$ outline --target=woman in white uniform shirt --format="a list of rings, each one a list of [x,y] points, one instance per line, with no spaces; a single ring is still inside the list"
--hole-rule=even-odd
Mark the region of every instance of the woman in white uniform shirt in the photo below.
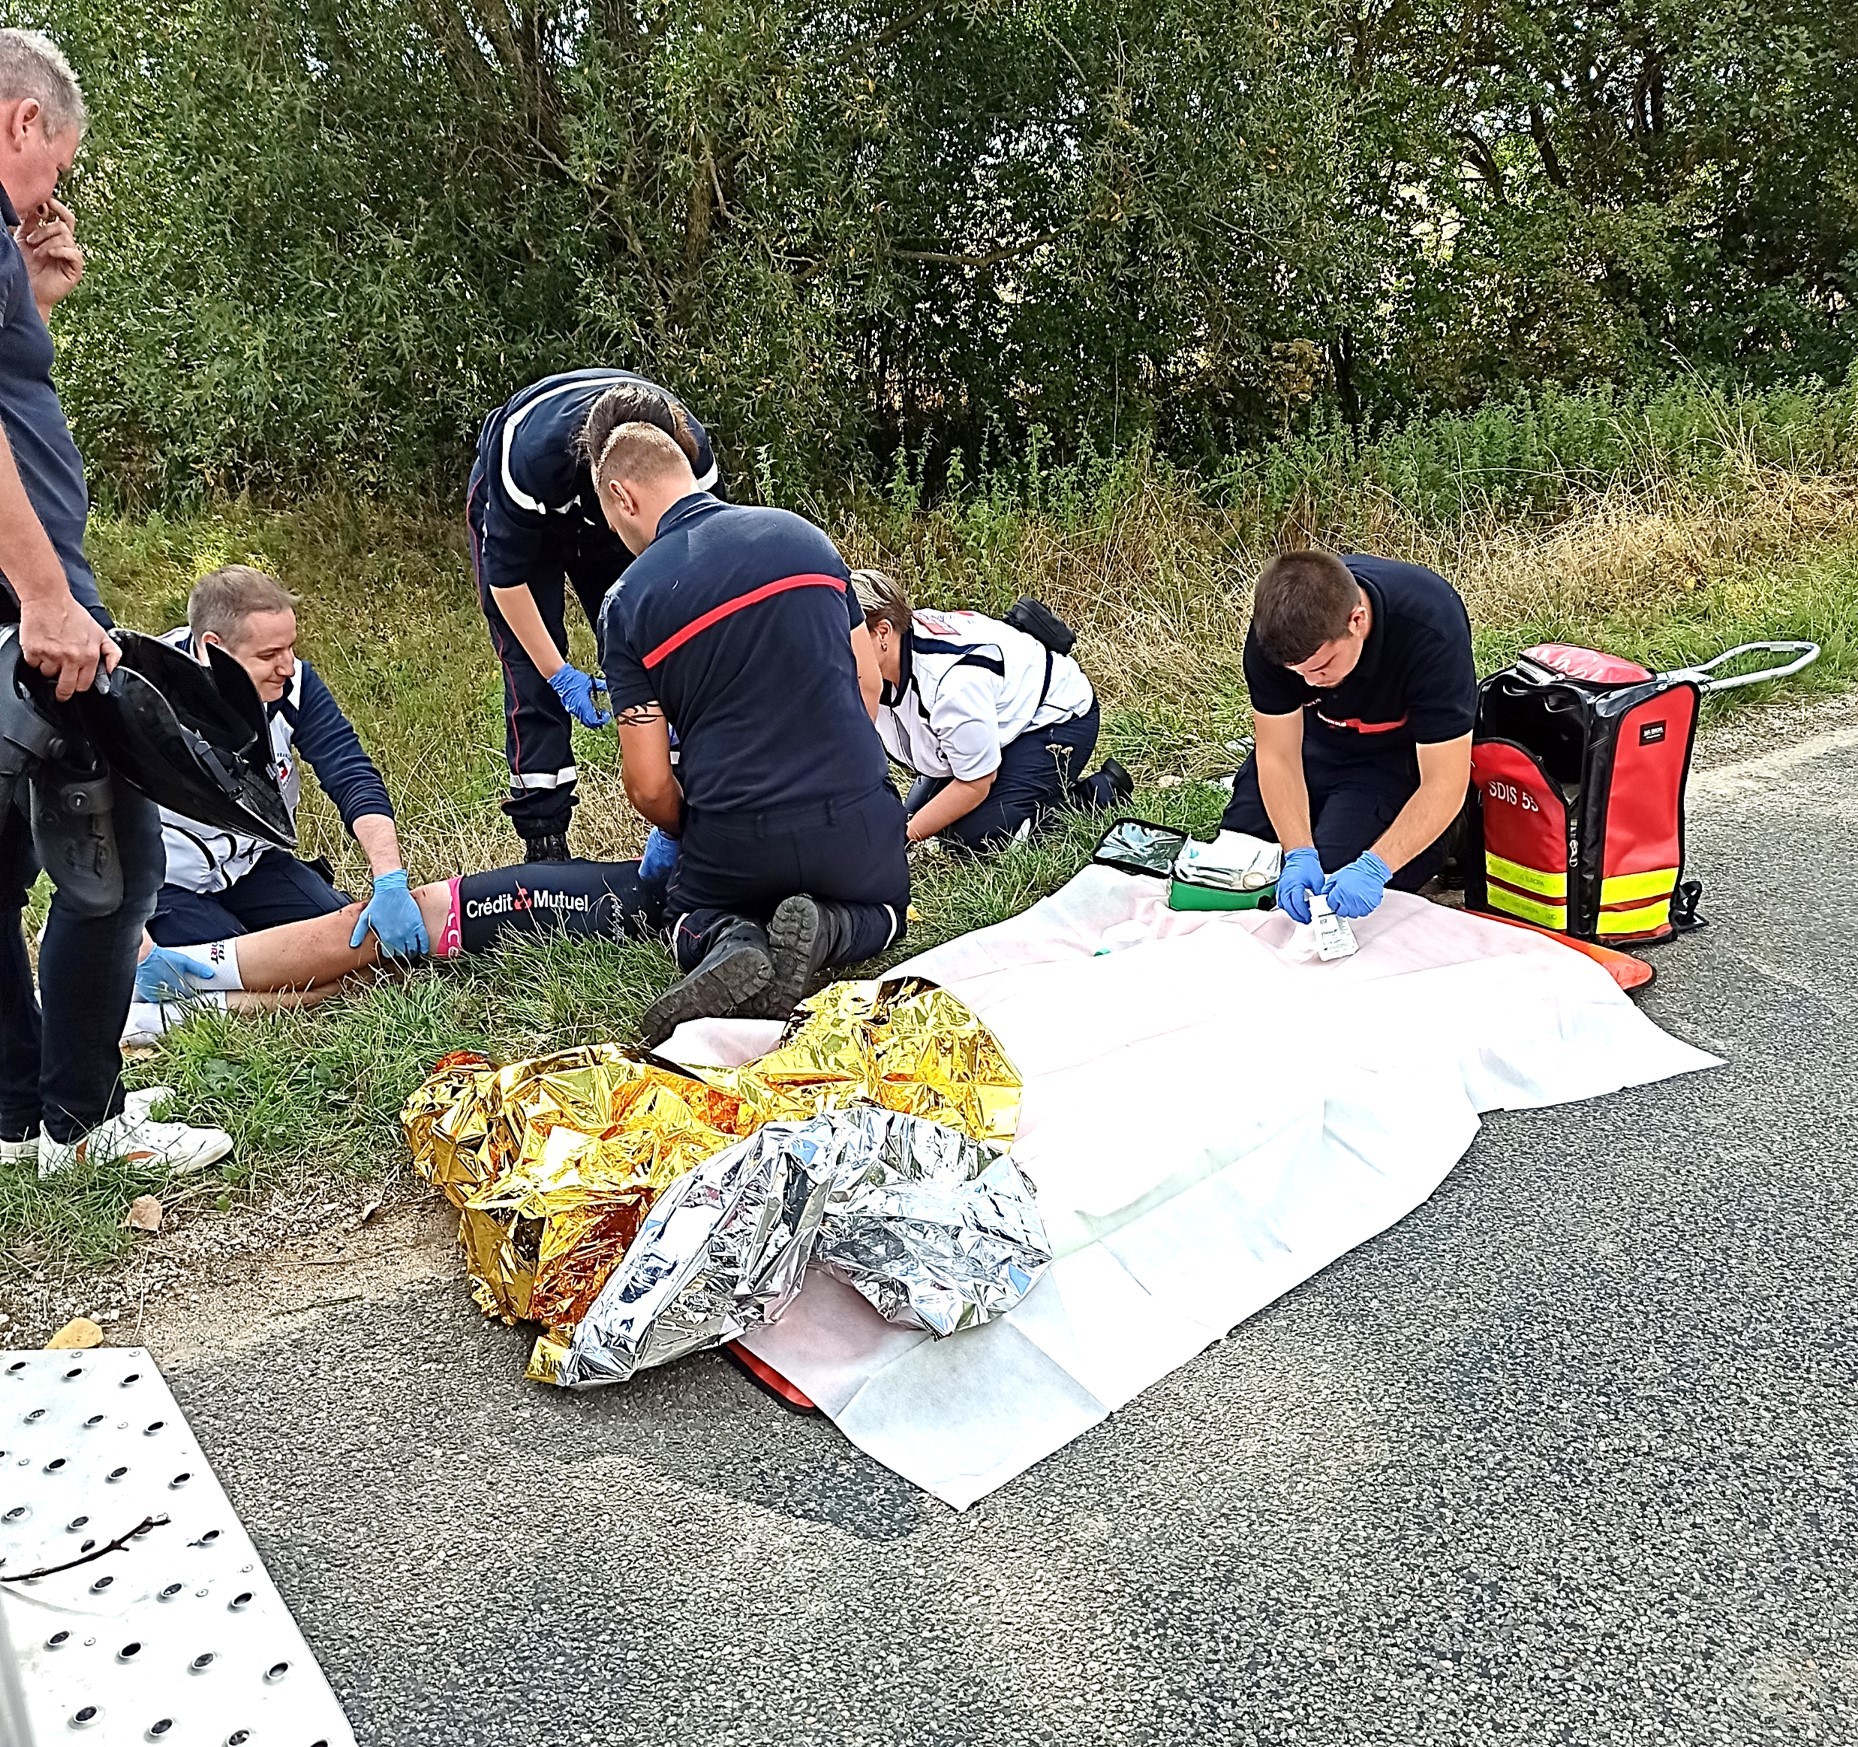
[[[852,573],[885,684],[876,724],[890,758],[918,774],[905,805],[912,842],[939,836],[973,850],[991,850],[1032,832],[1045,813],[1068,807],[1111,808],[1133,791],[1128,773],[1112,758],[1093,775],[1079,779],[1094,750],[1099,732],[1099,709],[1090,683],[1076,662],[1012,625],[973,612],[914,609],[902,584],[885,573],[866,570]]]

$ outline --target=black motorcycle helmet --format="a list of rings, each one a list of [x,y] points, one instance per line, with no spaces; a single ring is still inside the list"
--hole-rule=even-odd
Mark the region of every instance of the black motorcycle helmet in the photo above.
[[[35,741],[44,756],[82,759],[84,744],[115,775],[160,806],[215,829],[245,833],[282,850],[295,848],[295,828],[278,783],[265,711],[252,680],[231,656],[209,644],[209,666],[150,636],[120,629],[110,632],[123,654],[114,672],[99,670],[94,686],[63,706],[54,700],[48,682],[24,660],[15,631],[0,631],[0,737],[22,746]]]

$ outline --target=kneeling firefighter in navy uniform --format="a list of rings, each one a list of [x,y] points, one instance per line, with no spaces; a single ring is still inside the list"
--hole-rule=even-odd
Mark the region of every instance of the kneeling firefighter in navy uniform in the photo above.
[[[650,824],[681,841],[666,900],[677,960],[686,973],[644,1016],[644,1041],[654,1045],[689,1018],[720,1015],[785,1017],[821,968],[868,959],[899,938],[906,925],[910,886],[902,803],[888,784],[886,761],[873,721],[880,685],[875,653],[844,561],[823,531],[788,511],[725,505],[701,489],[684,450],[656,426],[636,422],[612,430],[593,466],[605,518],[637,557],[602,609],[600,646],[619,734],[627,795]],[[676,732],[682,762],[671,763],[671,733]]]
[[[1320,890],[1338,915],[1357,918],[1378,907],[1385,887],[1415,891],[1443,865],[1447,836],[1466,799],[1478,693],[1468,618],[1462,599],[1444,578],[1421,566],[1368,556],[1308,551],[1279,555],[1259,576],[1242,660],[1255,716],[1255,751],[1238,772],[1223,828],[1277,841],[1285,850],[1277,901],[1297,922],[1309,921],[1309,893]]]
[[[605,594],[631,561],[631,554],[597,509],[590,486],[589,466],[616,425],[645,422],[669,434],[687,457],[700,490],[715,487],[719,472],[708,434],[677,398],[636,375],[608,369],[586,369],[549,377],[521,391],[484,420],[468,490],[467,520],[479,597],[503,673],[510,793],[503,805],[533,861],[565,861],[578,775],[572,744],[573,723],[595,730],[609,724],[598,681],[568,662],[564,586],[571,586],[595,628]]]

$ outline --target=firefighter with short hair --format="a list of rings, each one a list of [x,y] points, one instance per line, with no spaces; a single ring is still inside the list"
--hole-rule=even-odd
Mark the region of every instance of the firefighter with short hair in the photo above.
[[[1387,886],[1415,891],[1438,871],[1468,788],[1477,688],[1468,615],[1461,597],[1443,577],[1423,566],[1375,557],[1303,550],[1267,562],[1258,580],[1242,660],[1254,711],[1255,752],[1238,771],[1222,828],[1278,842],[1284,851],[1277,903],[1297,921],[1309,921],[1309,893],[1321,892],[1337,915],[1354,918],[1374,910]]]

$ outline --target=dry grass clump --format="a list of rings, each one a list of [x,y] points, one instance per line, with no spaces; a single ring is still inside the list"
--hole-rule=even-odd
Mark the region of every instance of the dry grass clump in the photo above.
[[[1711,586],[1752,565],[1799,558],[1858,535],[1858,474],[1813,479],[1766,469],[1747,489],[1730,494],[1702,494],[1657,484],[1612,487],[1580,503],[1571,513],[1544,529],[1487,516],[1446,531],[1415,526],[1391,504],[1355,544],[1423,562],[1449,576],[1463,593],[1474,620],[1489,626],[1651,609]]]

